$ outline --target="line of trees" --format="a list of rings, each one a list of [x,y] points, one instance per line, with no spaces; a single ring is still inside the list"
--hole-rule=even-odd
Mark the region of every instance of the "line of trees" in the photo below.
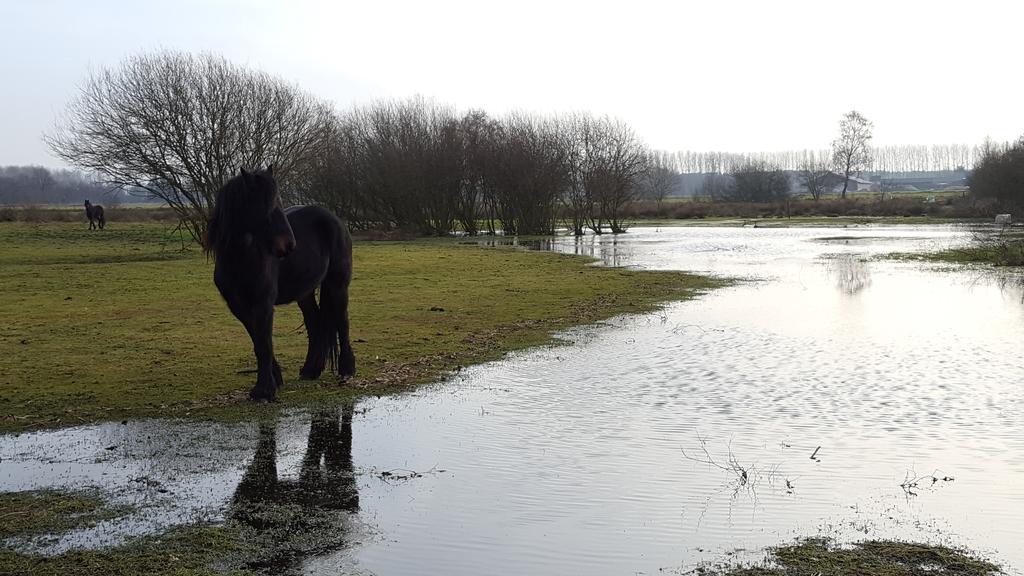
[[[871,170],[886,173],[901,173],[935,171],[949,171],[971,169],[982,157],[985,150],[983,145],[950,144],[946,145],[930,145],[877,146],[871,148],[873,159]],[[831,158],[832,149],[747,153],[679,151],[674,154],[680,172],[688,174],[728,173],[750,161],[764,162],[786,170],[801,170],[807,165]]]
[[[459,114],[453,107],[418,98],[402,101],[384,101],[337,112],[329,104],[273,76],[238,66],[216,55],[161,52],[128,58],[117,68],[91,74],[54,133],[46,136],[51,149],[62,159],[97,174],[111,184],[141,190],[171,206],[197,242],[204,239],[210,206],[219,187],[241,168],[273,164],[283,194],[293,202],[314,202],[326,205],[358,227],[403,228],[423,234],[446,235],[460,228],[470,234],[500,229],[511,234],[550,234],[563,216],[574,232],[624,232],[623,208],[641,194],[644,185],[663,196],[668,190],[648,173],[653,165],[664,168],[630,127],[618,120],[581,113],[551,117],[516,112],[497,119],[477,110]]]
[[[496,118],[476,109],[465,112],[421,98],[379,102],[338,111],[330,104],[278,78],[234,64],[219,56],[165,51],[128,58],[120,66],[91,74],[54,132],[45,137],[52,150],[65,161],[98,175],[107,184],[142,192],[171,206],[196,241],[204,242],[209,211],[217,190],[241,168],[274,165],[283,195],[293,203],[315,202],[327,206],[358,228],[382,227],[432,235],[504,231],[509,234],[550,234],[563,223],[575,234],[625,231],[624,209],[640,197],[658,203],[680,188],[683,173],[705,174],[703,194],[713,198],[770,203],[789,196],[787,170],[794,171],[816,200],[835,182],[834,173],[854,175],[873,165],[891,171],[971,165],[988,152],[963,146],[870,148],[871,123],[855,112],[845,115],[832,149],[759,154],[651,152],[629,126],[618,120],[581,113],[547,116],[518,112]]]
[[[1024,207],[1024,135],[1012,144],[997,144],[986,142],[981,158],[970,177],[969,181],[971,190],[977,197],[991,199],[1007,209]]]
[[[122,196],[108,186],[94,181],[80,172],[69,170],[53,170],[40,166],[0,166],[0,205],[61,204],[78,204],[87,199],[94,201],[115,202]]]
[[[329,140],[307,181],[293,188],[294,201],[312,201],[326,205],[358,227],[406,228],[423,234],[446,235],[459,228],[469,234],[501,230],[511,234],[550,234],[564,217],[575,234],[625,231],[621,210],[639,194],[649,168],[657,163],[631,128],[617,120],[580,113],[561,117],[545,117],[518,112],[496,119],[477,109],[459,115],[451,106],[416,98],[404,101],[385,101],[354,108],[336,117]]]

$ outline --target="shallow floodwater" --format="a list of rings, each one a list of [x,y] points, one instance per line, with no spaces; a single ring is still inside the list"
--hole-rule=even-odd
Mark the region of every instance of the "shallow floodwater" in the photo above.
[[[209,425],[175,421],[133,421],[0,438],[0,491],[92,485],[110,493],[113,501],[144,505],[135,514],[73,533],[8,544],[47,552],[110,544],[182,523],[235,517],[256,483],[282,494],[316,491],[317,497],[292,497],[302,511],[331,509],[332,543],[289,569],[304,573],[415,574],[627,574],[685,570],[702,561],[760,558],[764,547],[819,534],[845,539],[896,537],[967,546],[990,556],[1015,574],[1024,571],[1024,374],[1024,293],[1020,279],[971,268],[871,259],[878,254],[941,249],[968,241],[970,232],[951,226],[849,228],[637,228],[620,237],[561,238],[529,247],[595,256],[607,264],[648,269],[685,270],[743,279],[741,283],[650,313],[565,332],[566,346],[530,351],[463,371],[448,381],[407,395],[366,400],[329,417],[290,411],[275,422]]]

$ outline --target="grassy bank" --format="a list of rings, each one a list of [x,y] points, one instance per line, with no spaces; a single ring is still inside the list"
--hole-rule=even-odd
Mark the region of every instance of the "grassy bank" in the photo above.
[[[251,342],[221,300],[212,282],[212,264],[196,249],[185,250],[164,224],[123,224],[98,233],[73,224],[0,223],[0,268],[0,387],[0,431],[16,431],[136,417],[198,415],[232,418],[275,408],[250,404],[245,396],[253,381]],[[687,274],[629,271],[595,267],[578,257],[434,241],[405,243],[358,243],[355,252],[355,277],[351,290],[352,336],[361,374],[343,386],[325,376],[318,382],[297,382],[296,375],[305,354],[306,340],[297,306],[278,307],[274,343],[288,383],[280,396],[284,406],[388,391],[431,380],[456,367],[496,358],[509,351],[550,341],[551,331],[624,313],[649,310],[664,300],[685,298],[719,283]]]
[[[697,574],[725,576],[916,576],[932,575],[985,576],[1000,572],[998,567],[965,551],[953,549],[944,546],[892,541],[866,541],[850,546],[838,546],[828,540],[810,539],[792,545],[779,547],[769,551],[767,563],[761,565],[739,567],[717,566],[705,566],[698,569]]]
[[[1019,267],[1024,266],[1024,241],[1008,241],[1010,242],[987,243],[977,246],[953,249],[920,255],[910,255],[904,257],[920,259],[933,262],[990,264],[996,266],[1002,266]]]

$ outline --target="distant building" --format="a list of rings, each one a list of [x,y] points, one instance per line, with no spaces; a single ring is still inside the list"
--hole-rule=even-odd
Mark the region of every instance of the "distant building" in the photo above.
[[[847,189],[848,192],[878,192],[880,189],[879,184],[866,179],[851,176],[848,180],[849,182]],[[843,188],[842,181],[842,177],[837,175],[840,181],[833,189],[834,192],[841,192]]]
[[[876,192],[880,190],[878,183],[863,178],[851,176],[848,180],[847,193],[858,192]],[[831,193],[840,194],[843,189],[844,180],[843,175],[834,172],[830,172],[826,177],[824,182],[826,193]],[[799,194],[810,193],[804,187],[798,172],[793,171],[791,179],[797,187],[792,191]]]
[[[878,174],[873,177],[885,191],[961,190],[966,189],[969,172],[964,170],[939,171],[896,173]]]

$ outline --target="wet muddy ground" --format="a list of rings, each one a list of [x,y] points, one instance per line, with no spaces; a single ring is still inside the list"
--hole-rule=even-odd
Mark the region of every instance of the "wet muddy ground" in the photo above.
[[[7,543],[52,554],[72,547],[109,545],[179,524],[230,519],[273,524],[260,514],[301,516],[291,570],[308,573],[478,574],[484,566],[505,573],[650,573],[735,557],[760,559],[763,547],[818,534],[845,539],[894,537],[968,546],[1019,573],[1024,569],[1024,483],[1018,481],[1024,471],[1024,305],[1019,278],[971,268],[878,259],[881,254],[944,249],[968,241],[970,232],[953,226],[873,227],[846,229],[638,228],[623,236],[533,242],[529,247],[590,255],[609,265],[702,272],[747,280],[653,314],[628,317],[564,333],[565,346],[527,352],[465,370],[447,381],[401,396],[372,399],[314,414],[292,411],[273,421],[229,424],[150,420],[0,437],[0,491],[97,486],[116,505],[133,505],[135,512],[65,534]]]

